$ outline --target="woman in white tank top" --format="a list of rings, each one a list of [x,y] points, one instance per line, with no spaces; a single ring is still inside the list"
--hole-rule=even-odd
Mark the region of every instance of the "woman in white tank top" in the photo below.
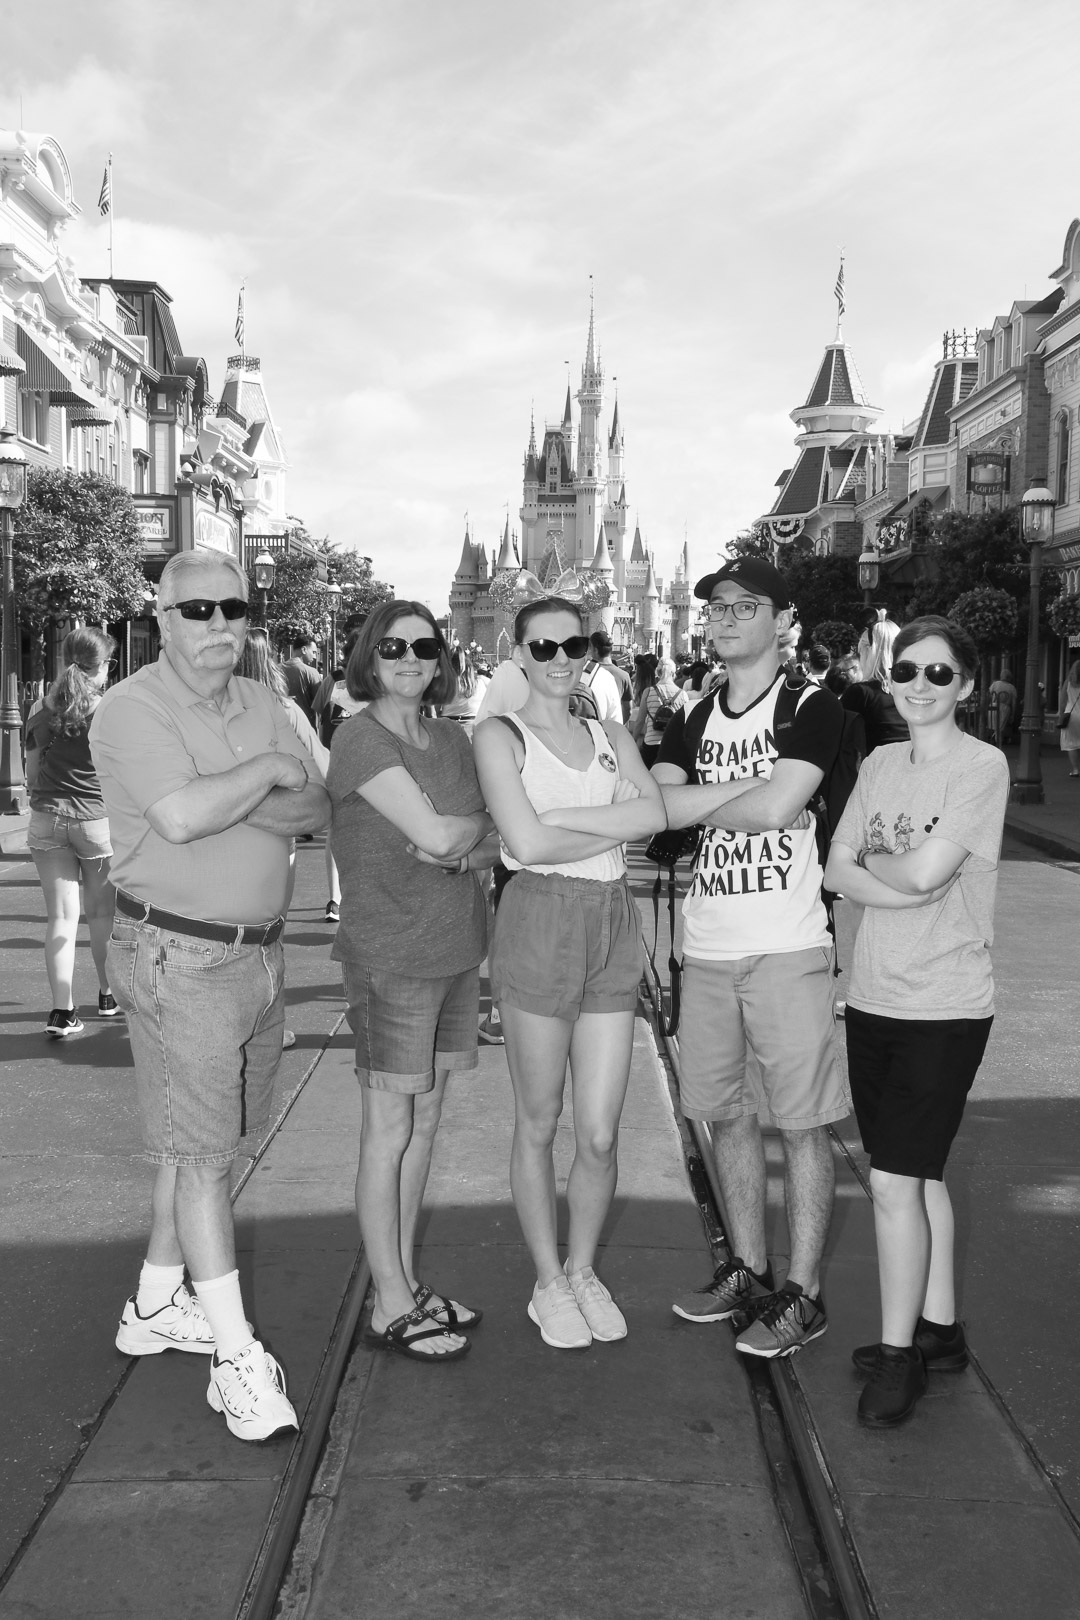
[[[499,1005],[515,1099],[516,1118],[510,1188],[537,1272],[528,1311],[546,1343],[561,1349],[625,1337],[626,1321],[593,1268],[597,1243],[617,1185],[617,1131],[629,1074],[641,956],[640,921],[625,879],[624,841],[648,836],[667,825],[661,796],[624,727],[574,718],[569,705],[590,647],[577,606],[561,597],[529,603],[516,617],[514,660],[529,682],[529,696],[521,710],[478,724],[474,742],[479,780],[502,842],[502,860],[514,875],[501,897],[489,959],[493,998]],[[566,1187],[570,1219],[566,1263],[560,1264],[556,1231],[556,1188],[552,1152],[569,1059],[573,1086],[575,1156]]]

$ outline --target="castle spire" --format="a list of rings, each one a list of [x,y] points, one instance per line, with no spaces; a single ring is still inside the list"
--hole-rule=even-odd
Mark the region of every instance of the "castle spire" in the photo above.
[[[456,578],[464,580],[476,579],[478,577],[475,551],[470,537],[467,521],[461,558],[459,563]]]
[[[496,565],[496,570],[506,569],[511,570],[518,566],[511,542],[509,524],[509,516],[507,516],[505,524],[501,547]]]
[[[597,543],[590,567],[592,572],[604,574],[613,574],[614,570],[609,553],[602,521],[597,526]]]
[[[566,429],[570,428],[572,421],[571,396],[571,389],[568,381],[562,426]]]

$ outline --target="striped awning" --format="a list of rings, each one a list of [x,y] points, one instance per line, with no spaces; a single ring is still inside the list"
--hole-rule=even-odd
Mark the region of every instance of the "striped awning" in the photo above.
[[[20,385],[25,391],[48,393],[50,405],[69,405],[93,408],[97,403],[88,389],[65,365],[39,345],[20,325],[16,331],[18,353],[27,368]]]
[[[116,414],[112,407],[105,405],[86,406],[80,405],[69,408],[68,420],[72,425],[85,427],[96,426],[114,426],[116,419]]]
[[[0,377],[16,375],[21,377],[26,371],[25,364],[18,354],[0,341]]]

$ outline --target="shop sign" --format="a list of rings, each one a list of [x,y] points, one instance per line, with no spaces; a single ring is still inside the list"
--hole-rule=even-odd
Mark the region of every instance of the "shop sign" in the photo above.
[[[203,509],[198,509],[194,515],[194,542],[196,547],[229,553],[235,556],[238,552],[236,528],[230,520],[218,513]]]
[[[144,507],[140,506],[135,509],[143,553],[152,555],[169,553],[173,550],[172,527],[172,514],[170,508],[164,506]]]
[[[967,455],[967,493],[988,497],[996,497],[1008,492],[1010,485],[1010,457],[1002,452],[982,451]]]

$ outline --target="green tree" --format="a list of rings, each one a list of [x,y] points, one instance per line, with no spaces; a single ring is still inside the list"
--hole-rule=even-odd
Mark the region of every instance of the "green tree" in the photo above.
[[[321,622],[327,610],[326,592],[319,581],[317,565],[314,559],[294,553],[277,556],[273,587],[266,597],[266,620],[271,640],[282,645],[295,641],[302,635],[320,635]],[[249,597],[254,609],[251,622],[261,623],[263,614],[262,592],[256,586],[254,568],[248,567]]]
[[[395,594],[394,587],[373,577],[372,558],[360,554],[355,550],[334,548],[327,551],[326,561],[329,582],[339,585],[343,593],[338,613],[339,624],[358,612],[368,614],[381,602],[392,600]]]
[[[1015,510],[971,515],[952,511],[930,522],[925,556],[929,574],[917,583],[908,604],[908,617],[931,613],[947,616],[950,605],[966,592],[988,588],[1007,591],[1017,602],[1025,606],[1028,598],[1029,568],[1028,551],[1019,534],[1019,517]]]
[[[799,622],[809,639],[818,639],[814,628],[821,623],[849,616],[862,623],[861,594],[858,585],[856,560],[851,557],[834,555],[816,556],[809,549],[782,557],[781,567],[799,613]]]
[[[982,587],[962,594],[950,607],[948,617],[969,633],[983,657],[1009,648],[1016,639],[1018,615],[1017,601],[1009,592],[992,587]]]
[[[14,561],[16,597],[20,620],[32,630],[35,644],[35,676],[44,668],[44,645],[47,628],[75,619],[99,624],[130,617],[142,610],[146,581],[142,566],[141,540],[132,495],[98,474],[34,468],[28,474],[28,500],[16,514]]]

